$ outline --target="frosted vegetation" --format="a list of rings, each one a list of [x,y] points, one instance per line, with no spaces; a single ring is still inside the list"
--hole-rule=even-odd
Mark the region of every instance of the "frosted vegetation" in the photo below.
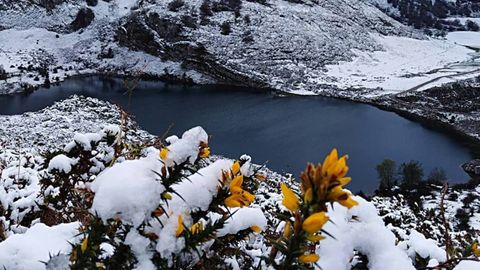
[[[128,118],[124,116],[115,124],[87,127],[83,133],[73,132],[60,149],[53,144],[47,149],[33,145],[18,150],[5,143],[0,153],[0,265],[7,269],[219,269],[350,269],[365,266],[373,270],[394,269],[404,270],[444,265],[446,269],[478,269],[480,251],[477,246],[478,239],[458,226],[454,212],[463,206],[452,196],[442,204],[447,210],[440,211],[441,192],[422,196],[420,210],[414,210],[401,194],[388,197],[374,197],[367,200],[344,189],[351,180],[348,173],[348,157],[342,156],[334,149],[317,165],[309,164],[297,179],[277,174],[253,163],[252,157],[244,155],[235,160],[211,155],[208,133],[200,127],[189,129],[180,136],[172,136],[162,139],[138,131]],[[68,108],[91,106],[116,114],[114,107],[100,101],[75,97],[38,113],[43,116],[51,110],[68,109],[57,114],[73,118]],[[450,192],[462,198],[474,195],[478,190]],[[478,200],[469,202],[472,209],[479,209]],[[443,213],[447,216],[446,221],[434,222]],[[18,135],[17,140],[30,138],[28,134]],[[14,121],[22,116],[4,117]],[[449,236],[444,234],[445,223],[449,230]],[[45,127],[44,133],[53,131]]]

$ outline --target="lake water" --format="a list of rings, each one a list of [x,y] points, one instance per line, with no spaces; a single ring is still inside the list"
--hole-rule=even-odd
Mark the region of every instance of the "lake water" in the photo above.
[[[393,159],[399,164],[412,160],[418,160],[423,164],[426,176],[435,167],[443,168],[452,182],[464,182],[469,178],[459,166],[474,157],[469,148],[458,139],[405,119],[393,113],[380,110],[372,106],[328,98],[295,96],[281,97],[253,89],[225,86],[193,86],[171,85],[155,81],[141,81],[133,93],[130,105],[121,79],[93,76],[70,79],[59,85],[46,89],[42,88],[29,95],[0,96],[0,114],[16,114],[28,111],[36,111],[75,94],[84,95],[114,102],[123,106],[134,115],[136,120],[142,128],[156,135],[161,135],[173,124],[171,133],[180,135],[185,130],[198,125],[203,126],[212,137],[210,144],[213,153],[235,158],[245,153],[251,155],[255,163],[261,164],[268,161],[268,167],[279,172],[292,172],[295,176],[304,168],[307,162],[323,162],[323,156],[336,146],[341,154],[345,153],[349,154],[350,175],[354,178],[349,187],[353,191],[361,190],[370,192],[376,188],[378,182],[375,169],[376,165],[385,159]]]

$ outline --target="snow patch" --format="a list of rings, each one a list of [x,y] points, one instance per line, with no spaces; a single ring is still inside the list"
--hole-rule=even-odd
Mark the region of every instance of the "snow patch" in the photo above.
[[[96,213],[105,221],[111,218],[120,217],[123,221],[136,227],[142,223],[158,205],[160,201],[160,196],[163,190],[163,186],[156,178],[154,171],[159,171],[161,168],[161,164],[158,158],[151,156],[138,160],[128,160],[122,163],[118,163],[102,172],[91,185],[91,189],[95,192],[95,195],[91,211],[92,213]]]
[[[54,255],[58,253],[68,253],[71,249],[70,243],[74,243],[78,240],[76,237],[80,223],[75,222],[71,223],[61,224],[55,226],[49,227],[44,224],[40,223],[34,225],[23,234],[16,234],[11,236],[4,241],[0,243],[0,268],[20,270],[44,270],[45,266],[42,262],[47,262],[50,255]]]
[[[56,156],[50,160],[48,167],[48,171],[51,172],[54,170],[57,170],[64,173],[68,174],[72,170],[72,166],[76,165],[78,161],[78,160],[70,158],[62,154]]]

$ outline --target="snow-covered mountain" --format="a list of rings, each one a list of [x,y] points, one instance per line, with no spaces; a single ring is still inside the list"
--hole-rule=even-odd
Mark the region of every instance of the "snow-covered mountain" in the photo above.
[[[71,75],[98,72],[121,74],[145,73],[150,75],[192,80],[196,82],[219,82],[272,88],[299,94],[319,94],[350,97],[357,96],[376,96],[409,89],[440,76],[436,69],[444,68],[441,75],[455,75],[459,70],[448,67],[454,63],[470,60],[472,51],[446,40],[432,40],[386,15],[371,4],[361,1],[346,0],[338,1],[157,1],[102,1],[39,1],[37,5],[30,1],[4,1],[0,6],[0,38],[0,62],[6,74],[0,82],[0,91],[5,93],[59,80]],[[474,67],[463,67],[461,71],[473,71]],[[363,91],[341,91],[353,88]],[[426,86],[439,85],[433,82]],[[175,6],[171,2],[181,3]]]

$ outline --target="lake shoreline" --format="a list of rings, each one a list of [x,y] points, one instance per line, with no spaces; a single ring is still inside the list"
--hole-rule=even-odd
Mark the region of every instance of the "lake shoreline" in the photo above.
[[[354,177],[367,180],[376,179],[375,166],[386,158],[395,160],[399,164],[413,160],[418,160],[424,164],[426,173],[437,167],[444,167],[454,182],[465,182],[467,178],[460,165],[474,158],[470,146],[466,146],[463,138],[449,134],[443,129],[433,129],[415,121],[411,121],[393,112],[379,108],[373,104],[350,99],[317,95],[312,97],[297,95],[286,97],[282,92],[268,91],[264,89],[240,87],[228,87],[216,85],[192,85],[169,83],[150,78],[139,81],[130,104],[130,96],[125,94],[124,82],[121,78],[132,78],[124,76],[91,76],[81,75],[66,81],[59,86],[53,86],[49,89],[41,88],[29,95],[0,98],[3,115],[17,115],[26,112],[35,112],[76,94],[99,99],[121,106],[132,114],[141,127],[155,135],[163,134],[170,124],[175,124],[172,131],[177,133],[197,125],[203,126],[214,136],[213,147],[233,158],[244,153],[250,153],[258,158],[257,163],[262,163],[269,160],[269,165],[273,170],[297,173],[304,169],[304,163],[311,161],[320,162],[318,155],[337,147],[342,153],[349,154],[352,159],[357,161],[352,169],[355,173]]]
[[[422,114],[417,111],[422,106],[416,106],[412,103],[410,108],[403,107],[401,103],[396,101],[395,95],[388,95],[377,98],[367,98],[360,96],[332,95],[330,91],[328,94],[321,92],[313,96],[326,97],[358,103],[371,105],[381,110],[389,112],[393,112],[404,118],[418,123],[432,129],[440,132],[446,134],[456,140],[460,140],[463,144],[468,145],[479,158],[480,156],[480,118],[477,123],[479,132],[474,135],[465,131],[461,126],[447,122],[431,114]],[[162,82],[167,84],[189,86],[226,86],[239,87],[240,85],[221,83],[193,83],[189,77],[182,78],[173,74],[166,75],[142,74],[138,76],[134,76],[129,74],[122,74],[114,72],[90,72],[92,73],[77,74],[66,77],[61,81],[53,83],[49,86],[54,86],[59,85],[70,79],[90,77],[95,76],[134,80],[140,80],[156,82]],[[255,87],[260,91],[269,92],[278,96],[299,96],[304,97],[309,95],[298,94],[278,89],[267,87]],[[45,86],[45,84],[41,84],[36,86],[25,88],[25,92],[17,92],[4,94],[0,94],[4,96],[19,95],[27,95]]]

